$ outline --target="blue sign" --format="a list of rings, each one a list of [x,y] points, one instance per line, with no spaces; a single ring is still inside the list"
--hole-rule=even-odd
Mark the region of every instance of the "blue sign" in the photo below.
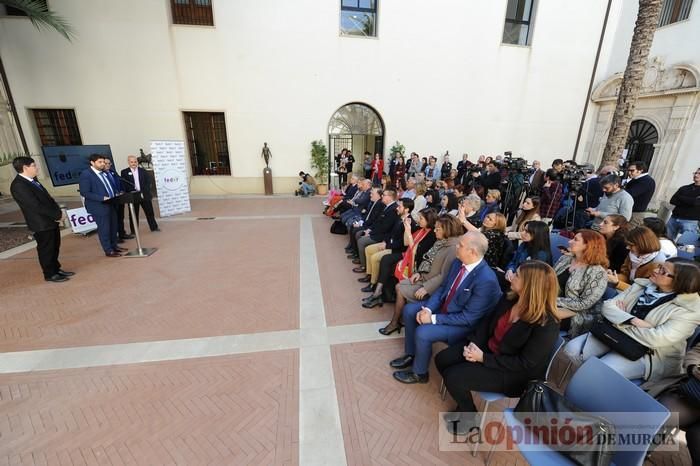
[[[89,158],[91,154],[100,154],[112,160],[112,165],[114,166],[110,145],[81,145],[79,146],[42,146],[43,155],[53,184],[55,187],[70,185],[79,183],[80,172],[90,167]]]

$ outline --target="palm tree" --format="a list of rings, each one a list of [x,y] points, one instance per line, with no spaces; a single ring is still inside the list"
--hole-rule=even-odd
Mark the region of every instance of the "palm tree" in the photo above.
[[[627,140],[629,130],[646,69],[647,60],[659,19],[662,6],[662,0],[639,0],[639,9],[627,63],[617,100],[616,106],[603,155],[600,168],[609,165],[616,166]]]
[[[0,4],[20,10],[24,12],[32,23],[38,29],[53,29],[69,41],[75,36],[73,28],[65,19],[48,8],[45,0],[0,0]]]

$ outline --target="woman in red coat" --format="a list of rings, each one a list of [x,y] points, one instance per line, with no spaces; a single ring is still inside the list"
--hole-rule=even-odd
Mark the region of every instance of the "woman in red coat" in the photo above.
[[[381,183],[383,173],[384,165],[384,161],[379,153],[375,153],[374,159],[372,163],[371,179],[374,186],[378,186],[382,184]]]

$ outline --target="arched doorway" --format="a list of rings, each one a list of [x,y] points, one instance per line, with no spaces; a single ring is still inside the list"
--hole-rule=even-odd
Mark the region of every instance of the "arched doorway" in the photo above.
[[[378,112],[366,104],[354,102],[340,107],[331,117],[328,128],[329,140],[329,172],[334,173],[334,157],[344,149],[351,150],[355,160],[353,167],[353,173],[362,174],[362,165],[364,152],[378,153],[383,156],[384,146],[384,124]]]
[[[635,161],[644,161],[649,168],[655,149],[654,145],[658,143],[659,139],[658,131],[653,124],[646,120],[641,119],[635,120],[631,123],[628,138],[626,145],[627,153],[626,161],[630,162]]]

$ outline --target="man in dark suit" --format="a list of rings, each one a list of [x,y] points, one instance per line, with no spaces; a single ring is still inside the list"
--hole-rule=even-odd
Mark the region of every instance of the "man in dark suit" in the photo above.
[[[489,162],[486,168],[486,172],[481,178],[481,184],[485,191],[492,189],[499,189],[501,182],[501,175],[499,169],[494,162]]]
[[[382,212],[384,205],[381,200],[383,191],[377,187],[371,187],[369,198],[366,208],[360,211],[360,218],[356,220],[352,218],[347,220],[350,239],[350,243],[346,246],[345,251],[348,255],[348,259],[355,259],[359,258],[358,247],[357,243],[363,232],[372,226]],[[369,183],[371,185],[371,179],[366,179]]]
[[[10,193],[19,206],[24,216],[28,229],[33,232],[37,245],[38,258],[46,281],[57,282],[67,281],[75,273],[62,270],[58,259],[61,239],[59,225],[64,219],[62,210],[42,185],[35,178],[37,174],[37,168],[34,161],[31,157],[21,156],[13,159],[13,167],[18,174],[11,184]]]
[[[398,214],[396,207],[397,192],[393,189],[387,189],[383,191],[382,200],[384,207],[380,215],[371,227],[363,232],[360,238],[358,238],[357,245],[358,258],[353,260],[354,264],[360,265],[352,270],[357,273],[366,273],[366,260],[365,249],[368,245],[388,241],[395,223],[400,220]]]
[[[394,378],[403,383],[428,383],[428,369],[432,351],[432,344],[437,341],[443,341],[453,345],[466,340],[468,335],[473,332],[479,321],[495,307],[502,295],[496,275],[483,259],[488,247],[488,240],[481,232],[473,231],[462,236],[457,246],[456,257],[446,278],[441,285],[429,299],[405,305],[403,311],[403,321],[406,328],[405,341],[405,355],[390,362],[391,367],[398,370],[393,374]],[[413,370],[403,370],[411,366]]]
[[[634,161],[629,164],[628,169],[628,174],[630,178],[624,188],[634,199],[634,203],[630,223],[634,226],[643,226],[643,219],[647,216],[646,211],[655,191],[655,181],[647,172],[647,166],[645,162],[641,161]]]
[[[539,195],[541,189],[544,184],[544,176],[545,172],[541,168],[541,162],[536,160],[535,159],[532,163],[533,170],[528,179],[529,185],[529,195],[534,196]]]
[[[89,156],[90,167],[81,172],[79,180],[79,188],[80,194],[85,200],[85,208],[93,217],[97,225],[99,241],[107,257],[118,257],[128,249],[117,247],[118,236],[117,213],[115,205],[105,202],[118,195],[104,170],[106,156],[99,154],[93,154]]]
[[[121,175],[126,192],[140,191],[141,195],[139,201],[134,203],[134,207],[137,225],[138,226],[140,207],[142,207],[147,219],[149,225],[150,231],[155,232],[160,231],[159,227],[156,221],[152,204],[151,179],[148,173],[143,169],[138,167],[138,161],[137,157],[133,155],[128,155],[128,168],[122,170]],[[130,217],[130,227],[132,236],[135,231],[133,220]]]
[[[103,171],[106,173],[109,180],[116,193],[123,193],[124,191],[120,178],[116,171],[115,171],[109,158],[105,158],[105,166]],[[122,243],[128,239],[133,239],[135,235],[127,235],[124,228],[124,222],[125,204],[119,204],[116,206],[117,212],[118,243]]]

